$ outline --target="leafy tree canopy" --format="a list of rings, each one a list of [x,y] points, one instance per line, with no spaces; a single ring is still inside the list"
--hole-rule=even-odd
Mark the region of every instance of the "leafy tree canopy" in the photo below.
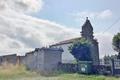
[[[91,43],[87,40],[85,38],[81,38],[80,40],[74,42],[69,48],[70,53],[74,56],[77,61],[91,61],[91,56],[90,47]]]
[[[115,35],[114,36],[112,41],[113,49],[119,53],[118,56],[119,60],[120,58],[120,33],[118,33]]]
[[[120,33],[116,33],[118,34],[114,36],[112,41],[113,47],[115,51],[120,52]]]

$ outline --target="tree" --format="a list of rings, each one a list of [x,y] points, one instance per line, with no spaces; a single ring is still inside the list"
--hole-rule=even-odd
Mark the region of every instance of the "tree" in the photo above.
[[[79,40],[74,42],[69,48],[70,53],[74,56],[77,61],[91,61],[92,60],[91,57],[90,46],[90,42],[84,38],[82,38]]]
[[[120,33],[116,33],[118,34],[114,35],[114,36],[112,41],[113,49],[118,52],[118,57],[120,60]]]

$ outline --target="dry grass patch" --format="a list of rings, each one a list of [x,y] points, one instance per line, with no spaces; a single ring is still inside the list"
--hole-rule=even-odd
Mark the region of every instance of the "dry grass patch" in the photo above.
[[[67,73],[63,73],[59,75],[55,76],[48,76],[50,77],[41,76],[41,75],[34,72],[27,71],[24,65],[17,65],[19,64],[15,65],[9,64],[8,63],[4,63],[1,67],[0,65],[0,80],[120,80],[120,78],[110,77],[103,76],[91,75],[82,75],[75,73],[71,74]]]
[[[36,75],[36,73],[35,72],[31,72],[27,71],[24,65],[15,64],[17,65],[15,65],[7,63],[4,63],[4,65],[3,63],[1,67],[0,65],[0,79],[3,78],[10,78],[14,77],[27,76],[25,77],[29,76],[28,77]]]

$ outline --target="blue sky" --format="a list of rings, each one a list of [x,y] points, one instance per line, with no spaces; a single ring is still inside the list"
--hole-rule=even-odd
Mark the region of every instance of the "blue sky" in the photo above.
[[[120,12],[119,5],[120,1],[118,0],[44,0],[44,4],[42,10],[37,13],[33,14],[35,15],[33,16],[41,19],[45,19],[48,20],[53,21],[59,24],[64,25],[69,28],[71,28],[71,27],[79,30],[80,31],[81,31],[81,27],[85,21],[86,17],[90,17],[89,18],[93,26],[94,30],[94,34],[98,34],[98,35],[94,37],[98,39],[100,46],[100,57],[102,54],[106,55],[115,53],[112,48],[112,39],[113,35],[114,35],[118,32],[120,32],[120,26],[119,28],[120,22],[120,21],[115,24],[109,29],[108,29],[114,22],[120,18]],[[100,32],[100,36],[99,34]]]
[[[23,53],[27,50],[50,45],[67,39],[74,38],[79,36],[80,37],[81,26],[82,26],[86,19],[86,17],[89,17],[94,29],[94,34],[97,39],[99,43],[100,58],[101,57],[102,57],[106,54],[110,54],[117,53],[113,50],[112,45],[112,41],[113,35],[120,31],[120,21],[114,25],[111,29],[107,30],[104,34],[103,32],[120,17],[120,12],[119,5],[120,1],[118,0],[0,0],[0,42],[1,40],[0,47],[0,53],[4,54],[7,53]]]
[[[33,15],[36,17],[49,20],[52,21],[54,21],[60,24],[65,25],[68,27],[70,27],[81,28],[79,27],[83,24],[84,20],[83,22],[81,19],[80,20],[78,15],[78,20],[76,20],[75,15],[75,14],[83,12],[87,12],[93,14],[102,12],[106,10],[109,10],[112,14],[106,18],[102,19],[97,19],[96,17],[92,18],[88,15],[85,15],[81,17],[85,20],[86,16],[88,16],[91,21],[94,28],[95,32],[101,32],[108,28],[111,24],[119,18],[120,10],[118,6],[120,2],[119,0],[44,0],[44,2],[43,9],[37,13]],[[115,33],[117,32],[115,31],[118,31],[120,22],[118,23],[112,28],[114,31],[110,30],[108,31]],[[74,17],[73,15],[74,13]]]

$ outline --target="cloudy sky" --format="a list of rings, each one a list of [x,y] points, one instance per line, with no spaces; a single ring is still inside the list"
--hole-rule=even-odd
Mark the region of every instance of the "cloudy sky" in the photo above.
[[[100,57],[104,56],[106,54],[115,54],[115,53],[112,48],[112,43],[111,45],[113,35],[120,31],[120,27],[119,26],[120,22],[116,23],[112,28],[108,29],[107,28],[116,21],[119,17],[120,11],[118,7],[120,1],[108,0],[0,0],[0,54],[17,53],[21,54],[25,52],[26,51],[33,49],[37,47],[45,46],[64,40],[72,38],[79,37],[80,35],[81,27],[85,21],[86,16],[87,18],[88,16],[94,28],[94,32],[95,38],[97,38],[99,43],[100,51]]]

